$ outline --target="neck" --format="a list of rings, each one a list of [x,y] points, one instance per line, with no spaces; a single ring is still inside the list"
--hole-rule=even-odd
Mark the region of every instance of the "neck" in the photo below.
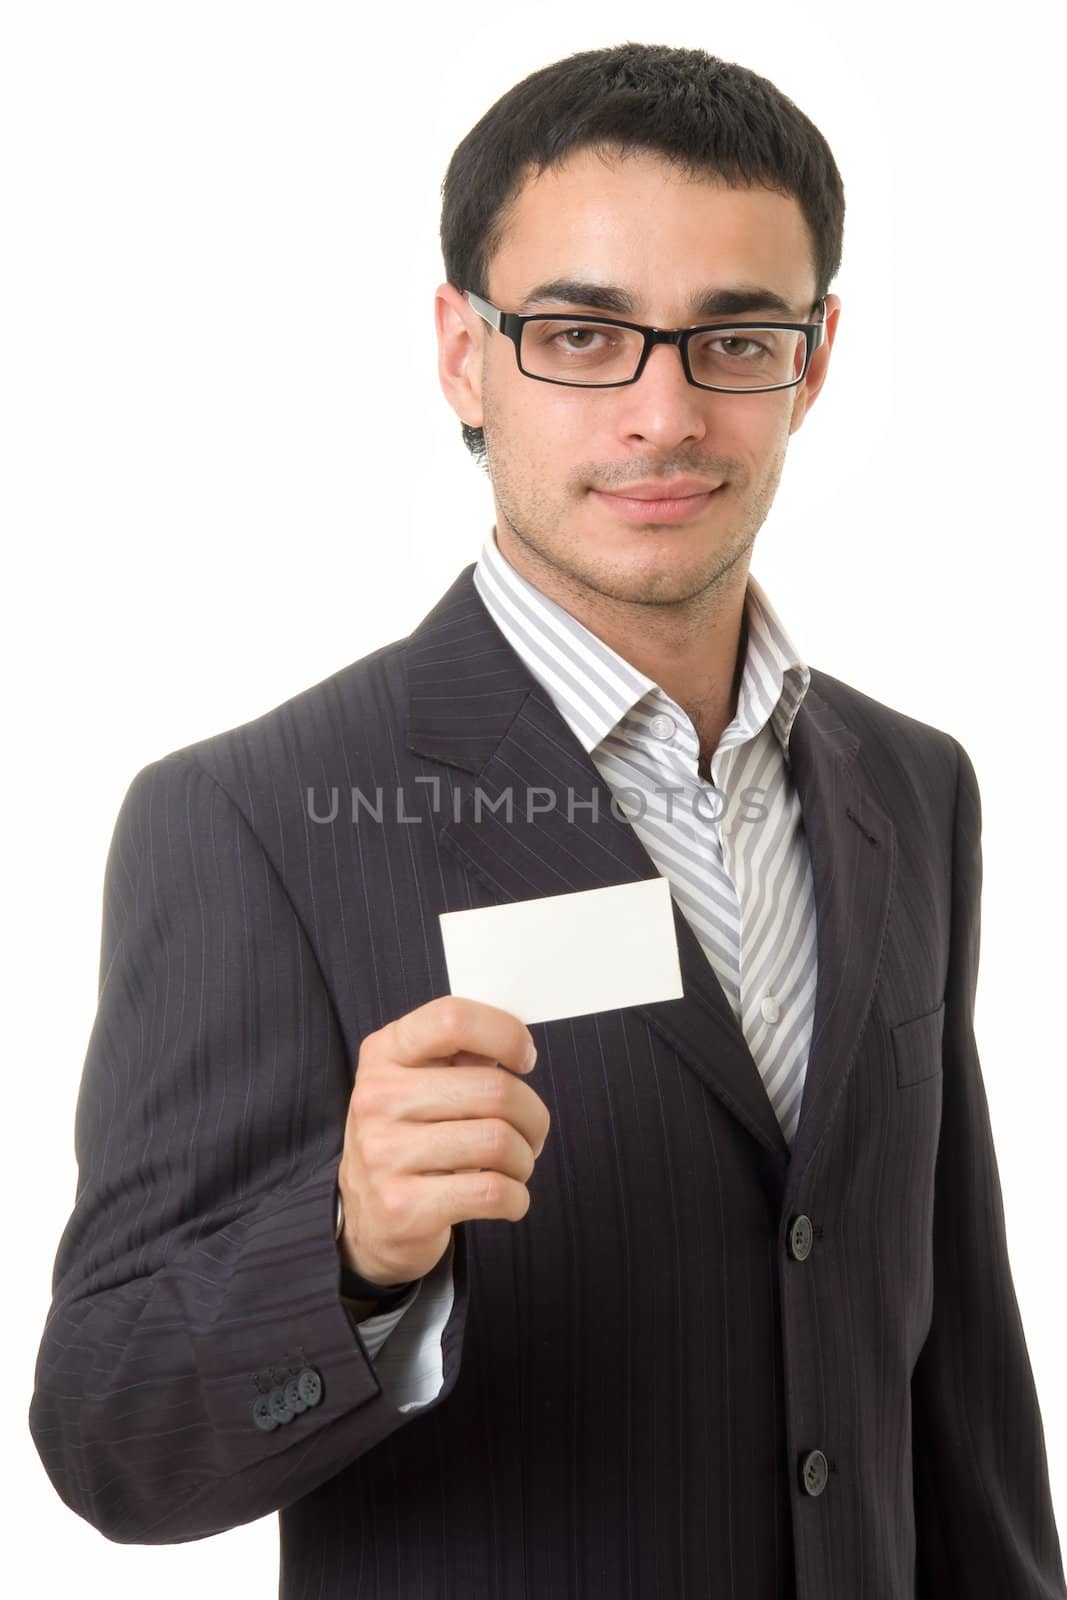
[[[506,530],[502,538],[498,522],[495,532],[497,547],[512,567],[678,703],[692,721],[700,742],[700,773],[704,776],[723,732],[734,719],[745,658],[748,630],[745,603],[749,562],[737,560],[696,596],[674,604],[652,604],[619,599],[594,589],[542,558]]]

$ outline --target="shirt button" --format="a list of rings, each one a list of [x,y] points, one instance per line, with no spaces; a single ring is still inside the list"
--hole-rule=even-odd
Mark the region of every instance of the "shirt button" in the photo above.
[[[675,723],[672,717],[662,712],[653,716],[649,724],[650,730],[656,738],[663,740],[671,738],[675,731]]]
[[[779,1020],[780,1008],[778,1000],[770,996],[765,996],[761,1002],[761,1012],[765,1022],[774,1023]]]

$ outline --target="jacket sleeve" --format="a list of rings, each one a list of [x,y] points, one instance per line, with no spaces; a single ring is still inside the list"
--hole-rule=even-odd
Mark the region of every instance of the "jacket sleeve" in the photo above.
[[[933,1228],[933,1319],[912,1376],[913,1472],[917,1549],[916,1600],[943,1600],[949,1595],[975,1600],[1064,1600],[1067,1594],[1051,1498],[1042,1420],[1009,1263],[1001,1188],[974,1029],[974,1008],[979,958],[982,872],[980,799],[974,768],[959,744],[953,856],[952,936],[945,1003],[942,1115],[936,1173]]]
[[[276,871],[241,809],[201,766],[174,754],[142,768],[120,807],[105,870],[99,997],[75,1108],[76,1199],[58,1247],[29,1413],[29,1428],[46,1472],[63,1502],[114,1542],[156,1544],[198,1539],[269,1514],[317,1487],[410,1420],[384,1391],[370,1352],[340,1293],[340,1260],[334,1239],[334,1191],[353,1076],[336,1012],[307,936]],[[462,1326],[466,1305],[466,1238],[460,1228],[453,1235],[455,1294],[447,1304]],[[289,1379],[298,1379],[293,1413],[271,1427],[262,1396],[285,1395]],[[444,1399],[456,1381],[457,1367],[431,1403]]]

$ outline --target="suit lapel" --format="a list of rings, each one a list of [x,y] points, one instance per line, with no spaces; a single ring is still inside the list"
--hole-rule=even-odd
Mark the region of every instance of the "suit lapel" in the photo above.
[[[439,839],[500,903],[655,878],[659,871],[628,821],[612,812],[612,793],[548,695],[498,629],[473,583],[471,564],[408,638],[406,650],[409,749],[457,769]],[[812,686],[798,710],[790,736],[790,759],[811,854],[817,917],[818,977],[813,1032],[799,1125],[790,1153],[754,1061],[718,980],[688,922],[672,898],[684,994],[675,1000],[633,1007],[778,1163],[792,1188],[810,1159],[850,1067],[873,993],[891,893],[895,852],[894,826],[852,767],[859,741]]]

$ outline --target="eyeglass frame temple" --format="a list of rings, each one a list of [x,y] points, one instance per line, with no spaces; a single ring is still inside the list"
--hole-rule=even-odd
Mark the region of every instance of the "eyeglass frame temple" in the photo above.
[[[688,359],[688,339],[694,334],[720,325],[716,324],[701,324],[693,327],[667,330],[604,316],[570,313],[559,319],[550,313],[519,314],[502,311],[474,292],[466,289],[461,292],[476,312],[490,327],[508,337],[513,343],[520,372],[534,380],[582,388],[627,386],[640,380],[653,346],[662,343],[678,346],[685,376],[691,384],[706,391],[734,393],[758,393],[773,392],[796,386],[804,381],[813,355],[825,339],[826,298],[822,297],[815,305],[822,308],[822,316],[815,322],[803,323],[755,321],[721,323],[724,328],[777,328],[805,333],[806,353],[804,368],[800,376],[785,384],[749,389],[726,389],[698,383],[692,377]],[[644,340],[644,347],[634,375],[628,380],[602,384],[576,384],[568,380],[552,379],[528,372],[521,367],[520,343],[523,325],[532,320],[560,320],[580,322],[605,323],[641,332]]]

